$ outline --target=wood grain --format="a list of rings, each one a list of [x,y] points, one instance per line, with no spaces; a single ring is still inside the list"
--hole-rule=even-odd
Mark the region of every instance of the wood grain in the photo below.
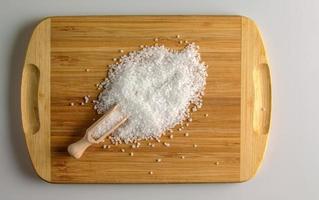
[[[242,145],[246,144],[245,137],[252,144],[256,138],[248,136],[252,132],[242,133],[252,127],[256,130],[267,127],[268,115],[260,114],[257,107],[269,108],[268,103],[270,93],[267,86],[271,81],[265,75],[268,70],[261,70],[255,73],[256,84],[250,80],[252,68],[246,67],[253,61],[245,56],[259,56],[258,52],[254,54],[249,53],[254,46],[246,44],[246,41],[255,42],[254,36],[243,29],[254,27],[245,25],[241,16],[90,16],[86,17],[51,17],[51,24],[50,63],[51,67],[50,86],[51,108],[50,129],[47,134],[50,140],[49,149],[50,165],[51,171],[46,180],[58,183],[152,183],[215,182],[238,182],[250,177],[260,163],[251,158],[262,156],[265,146],[261,145],[255,145],[248,149]],[[184,40],[195,42],[201,47],[200,52],[203,60],[209,65],[207,85],[203,108],[192,115],[193,121],[186,129],[180,131],[174,130],[174,138],[163,137],[161,142],[169,142],[171,147],[165,147],[160,143],[156,143],[155,148],[148,147],[147,142],[142,142],[141,148],[133,149],[128,145],[113,146],[109,149],[102,149],[101,144],[90,147],[81,159],[77,160],[69,156],[67,152],[67,146],[82,137],[85,133],[85,129],[93,123],[93,118],[99,119],[91,104],[83,106],[79,105],[85,95],[96,97],[100,91],[94,86],[106,76],[107,66],[113,62],[112,58],[120,56],[119,49],[123,49],[126,53],[133,50],[137,50],[141,44],[146,45],[154,45],[154,38],[159,38],[159,43],[175,49],[180,49],[185,46],[178,43],[177,34]],[[258,100],[253,109],[249,108],[243,113],[247,100],[254,100],[255,96]],[[253,95],[246,92],[251,86],[260,95]],[[253,121],[249,118],[257,118],[255,125],[249,126]],[[41,152],[28,150],[30,154],[38,154]],[[162,158],[162,163],[155,162],[156,158]],[[69,106],[69,102],[74,102],[76,106]],[[129,152],[134,152],[134,156],[129,156]],[[188,131],[189,137],[183,136]],[[244,86],[241,79],[245,80]],[[122,147],[126,152],[121,152]],[[180,158],[185,155],[185,159]],[[205,117],[206,112],[209,116]],[[195,143],[198,147],[194,148]],[[153,175],[148,174],[152,171]]]

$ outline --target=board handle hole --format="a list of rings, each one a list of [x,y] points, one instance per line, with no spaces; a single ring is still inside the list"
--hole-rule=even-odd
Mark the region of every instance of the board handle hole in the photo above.
[[[268,134],[270,125],[271,103],[271,87],[270,72],[269,67],[267,63],[262,63],[260,64],[254,68],[253,74],[254,94],[254,101],[253,124],[253,130],[255,133],[262,134]]]
[[[22,81],[25,81],[23,85],[25,86],[25,94],[24,99],[25,97],[26,107],[25,106],[28,123],[26,124],[27,128],[27,131],[32,134],[36,134],[39,131],[40,127],[39,113],[38,96],[39,85],[40,75],[40,71],[38,67],[36,65],[32,64],[28,64],[25,69],[25,79]]]

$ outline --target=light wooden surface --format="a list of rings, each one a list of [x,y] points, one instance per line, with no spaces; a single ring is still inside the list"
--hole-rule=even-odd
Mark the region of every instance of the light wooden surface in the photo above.
[[[255,26],[250,20],[237,16],[94,16],[90,17],[55,17],[47,19],[38,26],[30,42],[29,50],[33,43],[47,47],[43,52],[52,52],[44,57],[39,49],[27,54],[26,63],[34,54],[43,59],[52,73],[47,82],[41,82],[42,70],[40,66],[40,86],[49,88],[43,95],[49,95],[51,102],[47,107],[51,112],[46,112],[40,108],[43,101],[39,91],[39,109],[40,127],[50,127],[41,137],[41,141],[30,140],[30,131],[38,128],[28,106],[34,106],[34,100],[23,96],[31,79],[26,79],[26,72],[23,76],[22,95],[22,115],[26,139],[31,157],[37,173],[47,181],[59,183],[152,183],[193,182],[237,182],[249,179],[258,168],[265,149],[270,117],[270,80],[268,67],[260,36]],[[113,63],[112,58],[120,56],[119,49],[123,49],[125,53],[137,49],[140,44],[154,44],[154,38],[159,38],[159,43],[172,48],[182,48],[175,37],[177,33],[183,40],[194,41],[201,47],[200,52],[204,61],[209,65],[207,85],[203,108],[192,115],[193,121],[184,131],[174,131],[174,138],[163,137],[162,142],[169,142],[172,147],[165,147],[158,142],[153,149],[144,141],[139,149],[133,149],[127,145],[113,146],[109,149],[102,149],[101,145],[93,145],[79,161],[71,157],[67,154],[67,146],[83,136],[87,127],[93,123],[92,118],[98,118],[91,105],[79,106],[85,94],[94,97],[100,92],[95,87],[106,75],[107,65]],[[36,33],[42,30],[42,24],[47,24],[47,32],[51,33],[51,43],[44,37],[39,37]],[[36,162],[36,157],[41,157],[46,162]],[[69,106],[69,102],[74,102],[76,106]],[[156,162],[156,158],[161,158],[163,162]],[[129,156],[129,152],[134,152],[134,156]],[[42,149],[50,150],[44,154]],[[31,64],[38,66],[32,59]],[[189,137],[183,136],[188,131]],[[89,73],[84,71],[90,69]],[[208,117],[203,116],[208,113]],[[198,147],[194,148],[195,143]]]

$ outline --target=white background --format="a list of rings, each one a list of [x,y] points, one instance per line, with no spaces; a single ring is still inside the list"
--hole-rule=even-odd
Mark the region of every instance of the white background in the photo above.
[[[169,199],[220,199],[242,200],[255,199],[261,200],[278,199],[298,200],[303,199],[319,200],[319,154],[318,108],[319,98],[319,64],[318,60],[319,48],[319,0],[313,0],[222,0],[165,0],[159,1],[143,0],[54,0],[0,0],[0,150],[0,199],[8,200],[13,199],[100,199],[136,199],[140,200]],[[20,83],[23,59],[31,32],[37,22],[46,16],[59,15],[107,15],[109,14],[236,14],[249,16],[257,22],[263,35],[266,44],[271,66],[273,89],[273,111],[269,145],[263,165],[256,177],[248,182],[239,184],[229,184],[133,185],[76,185],[48,184],[37,178],[31,166],[24,141],[21,127],[20,106]]]

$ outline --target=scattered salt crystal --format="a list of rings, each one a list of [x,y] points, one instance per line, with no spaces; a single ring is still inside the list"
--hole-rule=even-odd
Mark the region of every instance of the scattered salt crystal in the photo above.
[[[100,115],[109,110],[113,105],[118,104],[125,116],[129,116],[129,120],[122,126],[112,134],[116,140],[122,140],[126,142],[132,142],[136,139],[142,139],[159,138],[161,134],[178,124],[189,115],[188,108],[190,104],[198,105],[202,100],[201,94],[205,88],[207,74],[205,65],[201,62],[198,47],[193,43],[188,45],[182,51],[173,51],[162,45],[158,46],[145,47],[141,44],[141,50],[132,52],[121,57],[118,64],[111,64],[112,69],[108,73],[108,80],[100,84],[104,89],[99,95],[98,100],[94,107]]]
[[[89,97],[88,96],[84,96],[83,99],[84,99],[84,103],[88,103],[89,101]]]
[[[167,147],[170,147],[170,144],[165,142],[162,144]]]
[[[70,106],[74,106],[74,103],[72,102],[71,101]]]

